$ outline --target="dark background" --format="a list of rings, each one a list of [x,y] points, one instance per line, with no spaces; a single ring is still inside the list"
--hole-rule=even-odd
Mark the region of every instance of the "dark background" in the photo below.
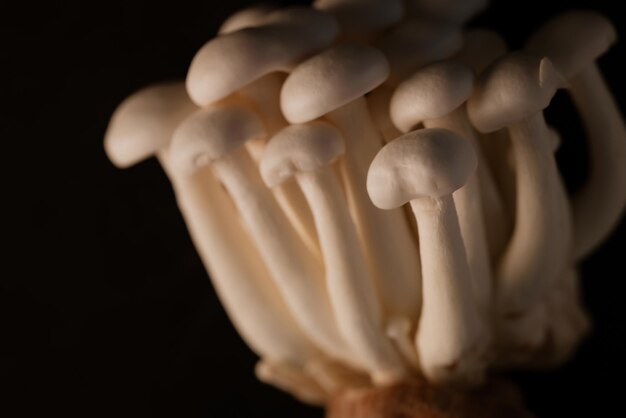
[[[256,381],[252,373],[255,359],[229,324],[189,240],[166,179],[153,159],[126,171],[117,170],[106,160],[101,143],[108,119],[118,103],[136,89],[161,80],[183,78],[194,51],[213,36],[221,20],[250,1],[206,2],[179,1],[157,6],[156,2],[57,2],[45,5],[29,4],[16,11],[4,5],[0,54],[3,111],[0,126],[4,148],[2,164],[7,192],[3,207],[17,213],[4,219],[3,241],[9,246],[4,255],[0,299],[0,380],[9,388],[0,391],[0,415],[7,417],[34,416],[36,410],[67,417],[134,416],[221,417],[276,416],[322,417],[320,410],[308,409],[283,394]],[[594,331],[570,363],[556,371],[515,375],[525,391],[529,405],[540,417],[575,416],[619,416],[623,407],[625,342],[623,282],[626,275],[623,259],[626,235],[624,222],[611,239],[583,264],[585,300],[595,323]],[[626,33],[626,20],[618,1],[497,1],[476,23],[499,30],[515,48],[546,18],[568,7],[583,6],[609,14],[622,36]],[[558,156],[570,189],[574,191],[584,177],[586,168],[583,135],[566,96],[560,93],[546,117],[560,130],[565,140]],[[619,43],[600,63],[622,109],[626,109],[624,43]]]

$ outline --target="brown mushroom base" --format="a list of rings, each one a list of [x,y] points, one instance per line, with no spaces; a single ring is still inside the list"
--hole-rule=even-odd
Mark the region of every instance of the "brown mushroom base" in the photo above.
[[[479,389],[468,391],[446,389],[435,387],[422,380],[402,383],[384,388],[348,390],[337,395],[330,400],[327,406],[326,418],[494,418],[498,417],[517,418],[531,418],[535,416],[525,408],[522,397],[518,389],[509,382],[493,379]]]

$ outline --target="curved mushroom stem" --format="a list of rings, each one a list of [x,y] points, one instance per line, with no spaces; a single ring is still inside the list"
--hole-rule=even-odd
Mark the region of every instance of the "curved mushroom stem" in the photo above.
[[[480,133],[478,137],[485,160],[493,174],[493,178],[496,184],[504,209],[507,214],[514,214],[516,206],[516,185],[514,161],[512,146],[508,131],[505,128],[497,131],[489,133]],[[507,244],[512,232],[513,226],[513,216],[509,215],[509,232],[506,243]]]
[[[347,195],[349,208],[357,228],[358,233],[365,250],[367,262],[379,288],[385,308],[391,314],[398,313],[415,320],[419,315],[421,301],[420,266],[417,246],[411,234],[409,225],[401,208],[385,211],[376,208],[369,198],[366,188],[367,172],[370,164],[382,146],[382,141],[371,121],[364,98],[359,98],[348,104],[327,114],[326,118],[341,131],[346,143],[346,154],[340,163],[340,167]]]
[[[471,298],[467,297],[471,292],[470,274],[454,202],[451,195],[438,198],[424,198],[411,200],[411,205],[418,224],[420,234],[424,301],[416,341],[424,373],[431,382],[455,381],[473,384],[481,383],[486,365],[485,351],[488,344],[488,339],[485,327]]]
[[[478,167],[476,172],[465,185],[453,194],[459,218],[459,222],[471,275],[472,290],[479,310],[485,319],[490,318],[492,309],[493,281],[487,236],[486,219],[491,226],[492,237],[497,237],[498,244],[502,249],[507,231],[504,225],[503,210],[492,179],[491,174],[485,171],[485,160],[483,156],[475,134],[465,113],[465,107],[462,106],[445,117],[424,121],[425,128],[441,128],[448,129],[462,136],[472,144],[478,159]],[[496,241],[490,241],[495,245]]]
[[[541,112],[522,122],[508,128],[514,148],[517,186],[517,198],[516,221],[511,242],[499,264],[498,269],[499,302],[505,316],[519,316],[530,306],[545,295],[547,289],[552,286],[566,266],[571,256],[571,217],[568,209],[567,198],[562,186],[550,143],[550,133]]]
[[[316,260],[311,258],[278,206],[270,192],[262,182],[256,166],[245,149],[238,149],[231,154],[216,161],[212,165],[215,173],[229,192],[242,218],[243,222],[294,316],[308,336],[332,357],[344,361],[353,362],[337,329],[330,304],[324,286],[322,266]]]
[[[260,160],[266,141],[288,124],[280,109],[280,90],[285,76],[278,73],[271,73],[244,87],[238,92],[240,96],[247,100],[263,119],[267,133],[266,137],[247,142],[247,147],[255,160]],[[295,182],[286,182],[272,189],[275,198],[281,208],[313,257],[321,259],[321,255],[311,212]]]
[[[578,261],[595,249],[602,241],[606,239],[618,223],[626,205],[626,170],[624,164],[626,160],[626,128],[621,114],[596,64],[592,64],[583,70],[570,80],[571,95],[581,115],[589,137],[589,149],[591,157],[589,178],[581,190],[573,199],[574,245],[574,256]]]
[[[369,108],[372,120],[378,129],[386,144],[387,143],[403,134],[396,128],[391,119],[389,112],[389,106],[391,97],[394,91],[390,86],[382,85],[371,92],[367,97],[368,108]]]
[[[474,147],[479,162],[477,172],[479,192],[477,196],[481,196],[482,202],[481,209],[487,222],[483,222],[490,254],[493,259],[497,259],[506,246],[511,234],[511,221],[504,207],[503,200],[497,187],[493,175],[490,171],[476,133],[470,123],[465,111],[465,106],[463,106],[444,118],[424,122],[426,127],[440,127],[449,129],[460,134],[470,141]]]
[[[320,240],[326,268],[326,283],[337,322],[346,342],[358,355],[371,373],[374,381],[380,384],[389,384],[402,379],[407,373],[405,366],[384,333],[383,314],[373,281],[367,268],[366,261],[339,184],[331,170],[319,170],[315,172],[301,172],[295,177],[312,209]]]

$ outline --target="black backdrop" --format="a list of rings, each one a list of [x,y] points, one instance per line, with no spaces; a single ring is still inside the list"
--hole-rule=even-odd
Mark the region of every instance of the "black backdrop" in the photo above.
[[[2,168],[18,166],[4,176],[12,192],[2,205],[19,213],[4,220],[19,230],[17,235],[2,234],[12,250],[5,252],[5,267],[16,261],[18,269],[3,274],[0,309],[2,330],[0,378],[9,388],[0,392],[0,416],[35,416],[35,410],[66,417],[135,416],[225,417],[264,416],[321,417],[320,410],[303,407],[287,396],[257,382],[253,376],[254,357],[229,324],[194,251],[178,213],[167,180],[154,160],[122,172],[107,162],[101,143],[108,119],[118,102],[136,89],[160,80],[182,78],[195,51],[214,34],[220,21],[250,1],[205,2],[178,1],[157,6],[155,2],[58,2],[44,5],[28,4],[18,11],[2,6],[2,102],[9,105],[0,120],[1,136],[6,145]],[[609,241],[583,264],[585,298],[595,323],[594,332],[569,364],[554,372],[516,374],[531,407],[540,416],[619,416],[623,402],[625,345],[622,282],[626,274],[622,258],[626,237],[624,222]],[[567,7],[584,6],[610,15],[623,36],[626,32],[626,19],[618,1],[581,1],[495,0],[489,12],[475,22],[501,31],[513,47],[519,46],[531,30],[552,14]],[[564,95],[559,94],[547,116],[565,138],[558,157],[570,189],[575,189],[586,174],[585,151],[580,127]],[[624,43],[620,43],[600,62],[622,108],[626,109]],[[25,149],[17,153],[10,151],[13,144]]]

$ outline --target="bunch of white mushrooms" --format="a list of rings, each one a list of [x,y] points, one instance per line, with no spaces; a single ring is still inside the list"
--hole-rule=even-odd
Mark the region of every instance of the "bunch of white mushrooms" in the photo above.
[[[565,362],[589,329],[589,320],[580,302],[577,264],[612,232],[626,203],[626,131],[622,117],[595,62],[616,40],[616,31],[606,18],[591,11],[571,11],[553,18],[531,36],[524,50],[509,52],[503,39],[491,30],[463,26],[486,6],[486,0],[315,0],[312,6],[277,9],[264,5],[243,10],[231,16],[193,58],[185,81],[153,85],[130,96],[115,111],[105,137],[105,150],[113,163],[124,168],[155,155],[168,175],[191,236],[228,315],[246,343],[259,357],[256,376],[308,403],[323,404],[341,390],[387,386],[418,376],[437,386],[470,387],[480,385],[489,371],[513,368],[548,367]],[[567,195],[554,156],[561,139],[542,116],[558,89],[568,91],[587,133],[591,168],[584,187],[573,197]]]

